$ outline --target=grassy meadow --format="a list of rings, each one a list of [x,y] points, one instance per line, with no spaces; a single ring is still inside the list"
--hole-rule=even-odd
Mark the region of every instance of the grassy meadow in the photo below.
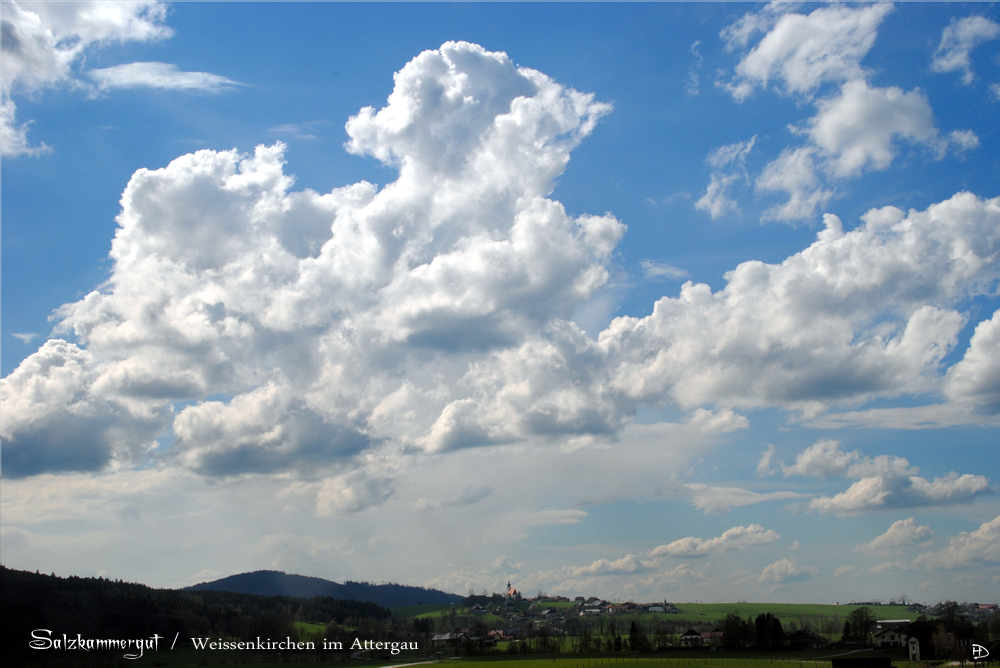
[[[800,627],[807,625],[814,628],[819,626],[818,621],[839,619],[841,624],[852,611],[862,606],[856,605],[806,604],[757,603],[685,603],[676,605],[681,614],[662,615],[676,622],[683,621],[697,623],[723,618],[730,613],[736,613],[743,617],[756,617],[761,614],[769,612],[780,619],[783,625],[787,626],[789,622],[796,621]],[[915,620],[919,613],[908,611],[906,606],[867,606],[878,619],[902,619]]]
[[[861,605],[761,603],[676,603],[680,614],[654,613],[626,613],[616,618],[629,618],[635,614],[649,620],[655,619],[675,625],[703,626],[710,625],[731,613],[754,618],[763,613],[770,613],[778,617],[786,629],[794,621],[797,628],[808,627],[818,632],[839,633],[847,616]],[[394,607],[393,614],[417,618],[448,618],[451,605]],[[906,606],[872,605],[868,607],[878,619],[902,619],[915,620],[919,614],[908,610]],[[575,604],[571,602],[538,603],[538,609],[551,609],[555,612],[570,612]],[[504,624],[501,617],[490,614],[475,617],[493,628]],[[466,618],[467,610],[459,605],[454,607],[458,616]],[[606,617],[611,620],[617,617]]]

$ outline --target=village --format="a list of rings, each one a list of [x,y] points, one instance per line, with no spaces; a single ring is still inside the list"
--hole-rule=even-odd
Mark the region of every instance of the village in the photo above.
[[[846,604],[855,608],[843,618],[839,616],[782,621],[770,612],[744,618],[733,612],[720,619],[694,619],[677,604],[666,601],[640,603],[589,597],[548,596],[540,592],[533,598],[525,597],[509,583],[503,594],[471,594],[458,606],[453,606],[432,619],[439,630],[444,625],[452,630],[435,633],[429,638],[433,647],[440,651],[463,649],[467,653],[530,653],[540,651],[640,651],[766,649],[770,650],[883,649],[905,656],[912,661],[969,655],[972,645],[1000,632],[1000,607],[995,603],[960,603],[949,601],[927,606],[901,598],[885,604],[874,600]],[[879,619],[869,606],[879,609],[886,605],[906,608],[906,618]]]

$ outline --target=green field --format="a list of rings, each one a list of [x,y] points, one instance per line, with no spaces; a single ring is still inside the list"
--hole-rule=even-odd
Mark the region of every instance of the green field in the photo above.
[[[744,618],[753,617],[769,612],[779,618],[783,625],[796,620],[800,626],[806,623],[814,625],[817,620],[838,618],[843,621],[854,610],[862,606],[852,605],[804,604],[761,603],[684,603],[676,605],[681,614],[665,615],[666,618],[680,622],[703,623],[722,618],[734,612]],[[867,606],[878,619],[907,619],[913,622],[919,614],[908,611],[906,606]]]
[[[428,604],[422,605],[400,606],[391,608],[392,615],[412,618],[419,617],[425,617],[442,611],[446,611],[450,608],[452,604],[443,603],[445,604]]]
[[[325,630],[327,625],[315,622],[298,621],[294,623],[295,628],[301,632],[312,634],[322,634]]]
[[[733,612],[744,618],[757,616],[769,612],[779,618],[785,627],[795,621],[800,628],[807,626],[819,632],[823,631],[823,622],[830,626],[829,633],[839,632],[843,622],[852,611],[863,606],[855,605],[760,603],[677,603],[679,614],[656,613],[634,613],[646,619],[656,619],[676,625],[702,626],[711,625]],[[404,616],[442,618],[448,616],[450,605],[414,606],[393,609],[393,613]],[[908,611],[906,606],[867,606],[878,619],[901,619],[916,620],[918,613]],[[540,609],[550,608],[557,611],[571,610],[574,604],[570,602],[538,603]],[[494,614],[477,617],[489,625],[500,625],[504,622]],[[456,611],[459,616],[468,618],[468,610],[456,605]],[[606,620],[632,616],[626,613],[618,617],[600,617]]]

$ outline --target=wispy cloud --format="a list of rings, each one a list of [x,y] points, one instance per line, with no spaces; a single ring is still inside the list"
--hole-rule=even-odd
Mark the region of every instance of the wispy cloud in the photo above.
[[[326,124],[326,121],[313,121],[304,123],[288,123],[273,127],[268,129],[268,132],[277,135],[291,139],[306,140],[314,140],[319,139],[317,135],[313,134],[312,130],[318,126]]]
[[[810,495],[787,491],[760,493],[738,487],[716,487],[698,483],[684,485],[691,495],[693,505],[707,514],[722,514],[728,512],[731,508],[752,505],[774,500],[780,500],[804,498]]]
[[[578,524],[589,514],[585,511],[576,509],[547,509],[533,512],[526,517],[524,523],[525,526],[536,526],[558,524]]]
[[[948,26],[943,31],[941,40],[932,60],[931,69],[936,72],[962,72],[962,84],[971,85],[976,77],[971,66],[970,52],[977,46],[1000,37],[1000,24],[983,16],[971,16],[963,18],[953,18]]]
[[[477,503],[489,497],[493,490],[492,486],[484,485],[476,486],[469,484],[464,491],[456,497],[438,501],[434,501],[424,498],[418,499],[414,505],[415,510],[420,511],[424,511],[442,507],[446,508],[463,507]]]
[[[88,70],[85,74],[102,90],[148,88],[181,91],[194,91],[212,93],[217,93],[240,85],[239,83],[222,76],[206,72],[180,71],[175,65],[158,62],[134,62],[105,68]]]
[[[657,261],[648,259],[645,259],[640,262],[640,266],[646,279],[678,279],[685,278],[689,275],[687,271],[681,268]]]

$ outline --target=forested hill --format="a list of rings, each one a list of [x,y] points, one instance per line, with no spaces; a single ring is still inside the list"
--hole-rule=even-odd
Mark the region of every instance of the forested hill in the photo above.
[[[62,577],[20,571],[0,566],[0,590],[3,594],[3,604],[0,608],[0,645],[5,653],[27,650],[33,629],[51,629],[55,634],[68,633],[97,638],[149,638],[154,632],[168,638],[179,632],[182,637],[214,635],[251,639],[257,636],[279,638],[296,634],[294,622],[298,619],[324,623],[331,619],[342,625],[348,620],[387,620],[391,614],[389,610],[374,603],[320,596],[316,597],[264,596],[223,591],[195,591],[156,589],[143,585],[99,578]]]
[[[225,591],[239,593],[272,596],[287,596],[302,597],[327,596],[335,598],[371,602],[387,608],[424,604],[457,603],[463,601],[461,596],[433,589],[396,584],[376,584],[348,581],[342,584],[316,577],[288,574],[278,571],[264,570],[230,576],[215,581],[196,584],[185,589],[194,590]]]

